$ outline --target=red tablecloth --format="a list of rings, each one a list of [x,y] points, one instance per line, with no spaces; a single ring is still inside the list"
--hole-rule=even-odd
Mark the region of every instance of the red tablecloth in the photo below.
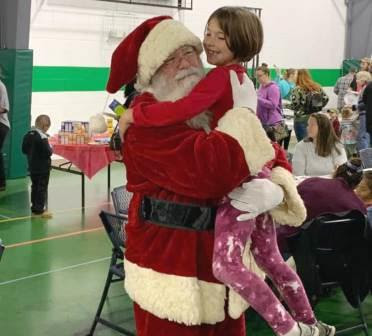
[[[88,178],[92,178],[97,172],[110,164],[111,162],[116,160],[115,152],[110,149],[108,145],[102,144],[92,145],[94,144],[78,145],[71,145],[53,144],[53,153],[62,157],[70,161],[82,171]]]

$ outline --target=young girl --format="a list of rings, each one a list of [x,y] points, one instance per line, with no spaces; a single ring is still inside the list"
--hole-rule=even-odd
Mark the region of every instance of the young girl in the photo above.
[[[270,215],[263,214],[254,219],[240,221],[235,220],[241,213],[226,202],[219,208],[215,225],[215,239],[213,268],[216,278],[235,290],[267,321],[277,335],[319,335],[319,330],[324,335],[334,335],[334,328],[316,321],[300,280],[294,272],[285,264],[277,248],[274,223]],[[204,38],[204,46],[209,63],[218,66],[212,70],[195,87],[188,96],[173,102],[163,102],[149,105],[141,104],[133,106],[133,110],[128,110],[124,118],[138,126],[163,126],[183,122],[206,110],[213,112],[211,127],[216,127],[218,121],[228,109],[233,107],[229,70],[234,70],[241,79],[246,69],[238,63],[248,61],[261,50],[263,38],[262,27],[258,17],[245,8],[239,7],[224,7],[215,11],[208,20]],[[259,266],[278,285],[294,315],[294,319],[285,309],[264,281],[244,265],[242,259],[243,250],[248,240],[252,241],[251,250]],[[281,152],[277,150],[278,156],[268,165],[269,169],[276,165],[281,165],[289,169],[288,162],[281,156]],[[271,173],[266,170],[261,177],[267,177]],[[169,62],[174,61],[170,57]]]
[[[343,107],[341,111],[342,119],[340,125],[341,131],[341,135],[340,139],[346,151],[347,157],[349,159],[357,153],[356,144],[357,146],[357,137],[358,131],[357,118],[350,107]]]
[[[334,108],[330,108],[332,109],[327,109],[327,113],[332,124],[332,126],[338,138],[339,137],[341,136],[340,122],[338,118],[338,109]]]

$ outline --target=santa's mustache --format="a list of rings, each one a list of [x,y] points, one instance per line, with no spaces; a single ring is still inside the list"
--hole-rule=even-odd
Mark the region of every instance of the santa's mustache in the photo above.
[[[182,80],[190,76],[195,76],[202,77],[203,75],[203,69],[194,67],[192,68],[181,70],[176,74],[175,79],[176,80]]]

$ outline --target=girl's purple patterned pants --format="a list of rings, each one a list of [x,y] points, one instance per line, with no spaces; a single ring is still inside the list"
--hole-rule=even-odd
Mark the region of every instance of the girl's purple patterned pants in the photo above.
[[[295,320],[309,325],[316,323],[314,315],[301,281],[296,273],[284,262],[277,245],[275,226],[270,214],[262,214],[254,219],[240,222],[235,219],[241,212],[235,209],[228,202],[219,207],[215,227],[215,237],[213,261],[213,271],[216,278],[236,291],[264,318],[277,335],[284,335],[294,327]],[[251,242],[251,250],[257,264],[273,282],[281,294],[291,311],[292,317],[287,311],[265,282],[243,264],[242,257],[245,245],[250,238]]]

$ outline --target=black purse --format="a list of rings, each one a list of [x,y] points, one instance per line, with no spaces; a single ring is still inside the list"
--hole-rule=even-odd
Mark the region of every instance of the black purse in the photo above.
[[[112,150],[121,152],[122,142],[120,136],[119,129],[118,125],[120,124],[118,122],[117,125],[116,125],[113,133],[110,139],[109,146]]]
[[[273,126],[273,131],[275,139],[278,142],[288,137],[289,133],[289,131],[287,126],[284,121],[281,122]]]

